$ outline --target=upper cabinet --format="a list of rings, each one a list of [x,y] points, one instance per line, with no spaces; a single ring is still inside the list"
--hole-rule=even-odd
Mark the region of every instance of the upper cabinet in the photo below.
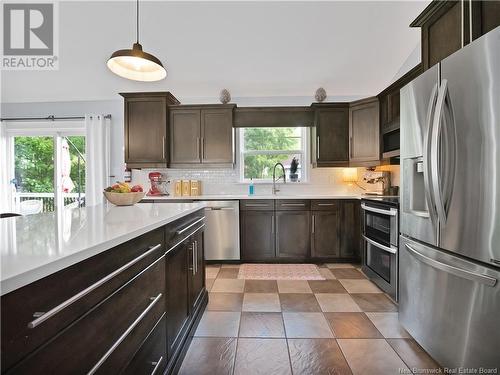
[[[186,105],[182,106],[174,106],[170,108],[170,167],[215,166],[234,166],[234,141],[233,114],[235,105],[205,105],[201,106]]]
[[[311,106],[314,110],[314,124],[311,135],[311,160],[314,165],[320,167],[337,167],[348,166],[349,162],[349,103],[316,103]]]
[[[124,97],[124,103],[125,161],[128,168],[146,168],[167,167],[168,163],[168,108],[171,105],[180,103],[173,95],[168,92],[151,92],[149,93],[121,93],[120,95]]]
[[[381,156],[384,163],[399,163],[399,159],[392,159],[399,156],[400,142],[400,89],[419,75],[422,71],[422,65],[420,63],[388,87],[378,95],[380,111],[380,118]]]
[[[423,69],[425,70],[432,66],[470,42],[496,27],[500,24],[500,1],[470,1],[465,0],[455,1],[439,1],[433,0],[424,10],[412,23],[410,26],[415,27],[421,27],[422,49],[422,59]]]
[[[350,166],[367,166],[378,165],[380,158],[380,154],[379,133],[380,129],[379,124],[379,102],[377,98],[373,97],[350,103],[349,112],[350,161]]]

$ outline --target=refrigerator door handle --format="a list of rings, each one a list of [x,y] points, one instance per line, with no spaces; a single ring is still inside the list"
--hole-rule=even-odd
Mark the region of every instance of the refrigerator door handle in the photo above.
[[[455,275],[459,277],[484,284],[491,287],[495,286],[497,282],[497,279],[489,276],[472,272],[462,268],[457,267],[453,265],[447,264],[437,260],[431,258],[417,251],[417,250],[407,243],[405,243],[405,247],[409,250],[409,253],[422,262],[432,267]]]
[[[429,102],[426,119],[427,126],[427,130],[423,144],[423,172],[425,192],[425,197],[431,221],[435,223],[437,215],[435,204],[432,194],[431,187],[432,182],[431,179],[430,157],[431,147],[431,138],[433,123],[433,119],[436,106],[436,100],[438,96],[438,84],[436,83],[433,88]]]
[[[439,169],[439,147],[440,135],[442,128],[444,107],[448,89],[447,80],[444,79],[441,84],[436,104],[436,112],[433,121],[431,137],[430,157],[431,183],[432,195],[435,201],[437,214],[441,224],[445,224],[447,220],[443,197],[441,191],[441,187]]]

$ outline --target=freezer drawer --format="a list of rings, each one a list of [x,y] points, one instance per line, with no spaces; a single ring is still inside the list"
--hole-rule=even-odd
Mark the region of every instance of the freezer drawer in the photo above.
[[[500,367],[500,357],[499,353],[500,335],[499,313],[500,309],[500,271],[470,262],[400,236],[400,294],[399,307],[401,323],[420,345],[444,367],[478,367],[489,368]]]

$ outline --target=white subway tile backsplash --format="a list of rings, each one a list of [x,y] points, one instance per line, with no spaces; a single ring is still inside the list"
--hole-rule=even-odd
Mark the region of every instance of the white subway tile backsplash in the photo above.
[[[132,170],[132,182],[149,188],[148,173],[154,171],[158,171],[165,174],[170,183],[169,192],[173,194],[173,180],[189,179],[202,180],[201,192],[205,195],[222,194],[248,194],[248,184],[239,183],[239,170],[227,168],[221,169],[154,169]],[[309,171],[309,181],[306,183],[292,183],[288,182],[284,185],[280,180],[280,188],[283,193],[331,194],[344,195],[360,194],[363,191],[355,185],[350,186],[343,182],[342,177],[342,168],[311,168]],[[381,186],[365,184],[362,179],[365,168],[358,168],[358,178],[359,184],[369,190],[376,190],[381,188]],[[255,194],[270,194],[272,184],[267,184],[255,183]],[[399,166],[390,169],[393,183],[393,186],[397,180],[399,184]]]

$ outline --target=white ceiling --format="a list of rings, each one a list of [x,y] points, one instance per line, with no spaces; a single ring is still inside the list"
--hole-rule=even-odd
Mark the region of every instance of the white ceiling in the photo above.
[[[118,92],[133,91],[169,90],[183,101],[193,101],[197,98],[216,99],[221,88],[227,87],[234,97],[277,97],[312,97],[319,86],[324,86],[330,97],[352,96],[357,97],[378,94],[392,79],[419,45],[419,29],[409,28],[409,24],[429,2],[421,1],[263,2],[141,2],[141,42],[145,50],[159,57],[169,72],[166,80],[154,83],[140,83],[128,81],[112,74],[105,65],[107,58],[115,49],[130,48],[135,38],[135,4],[131,2],[64,2],[60,3],[59,59],[60,69],[56,71],[4,71],[2,77],[2,102],[60,101],[116,99]]]

